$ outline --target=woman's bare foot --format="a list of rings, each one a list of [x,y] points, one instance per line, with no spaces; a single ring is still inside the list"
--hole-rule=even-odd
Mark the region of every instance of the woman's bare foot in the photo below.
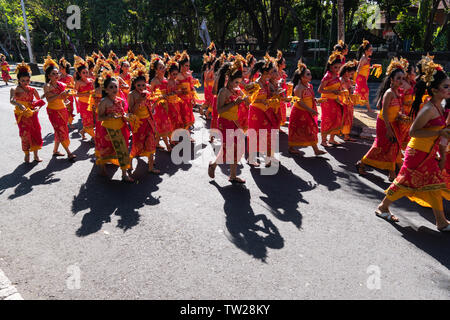
[[[288,152],[291,154],[297,155],[301,155],[302,153],[298,150],[292,147],[289,147]]]
[[[365,170],[364,164],[360,161],[358,161],[355,165],[359,174],[361,175],[365,175],[368,173]]]
[[[42,162],[43,161],[39,156],[35,156],[34,159],[35,162]]]
[[[26,163],[30,163],[30,154],[28,153],[26,154],[25,155],[24,160]]]
[[[327,154],[327,152],[322,150],[318,150],[316,151],[315,152],[316,157],[317,156]]]
[[[389,173],[388,178],[390,182],[393,182],[395,180],[396,176],[396,172],[394,171],[389,171]]]
[[[238,177],[233,177],[235,178],[230,177],[229,180],[229,182],[234,183],[244,184],[246,182],[245,180]]]

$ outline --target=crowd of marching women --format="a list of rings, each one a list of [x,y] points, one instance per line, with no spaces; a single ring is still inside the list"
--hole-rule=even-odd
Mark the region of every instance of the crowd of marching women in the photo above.
[[[214,162],[209,163],[208,175],[214,179],[216,166],[222,163],[230,164],[230,183],[246,183],[237,174],[237,165],[244,156],[251,167],[259,167],[263,158],[265,167],[271,167],[278,141],[272,139],[272,134],[288,123],[288,152],[294,155],[302,154],[297,148],[312,147],[316,156],[327,153],[321,149],[341,144],[335,137],[340,134],[345,142],[354,140],[350,137],[354,105],[366,106],[370,112],[368,80],[371,69],[378,77],[382,71],[380,65],[371,64],[372,46],[365,40],[358,49],[357,60],[346,61],[347,45],[341,41],[335,47],[326,64],[326,71],[318,89],[321,96],[316,100],[311,81],[312,77],[307,65],[299,60],[291,81],[287,80],[285,60],[280,50],[275,58],[267,55],[258,61],[250,52],[245,56],[222,53],[219,57],[213,42],[205,53],[201,76],[204,89],[204,100],[200,101],[195,90],[201,83],[192,76],[189,55],[185,52],[161,56],[153,54],[150,61],[131,52],[119,59],[112,50],[107,58],[100,51],[85,58],[74,56],[74,76],[70,75],[71,64],[63,57],[57,63],[49,55],[44,62],[45,82],[43,97],[30,85],[30,67],[23,62],[16,67],[18,86],[11,90],[11,101],[13,105],[26,162],[30,162],[30,152],[34,152],[34,161],[42,161],[37,153],[43,144],[38,116],[38,110],[46,104],[48,116],[55,133],[54,156],[64,156],[59,150],[61,144],[70,160],[77,158],[70,150],[69,129],[76,113],[80,114],[83,127],[80,132],[83,140],[89,135],[95,143],[95,157],[101,173],[106,175],[105,164],[111,163],[121,167],[123,181],[133,182],[132,159],[138,157],[148,157],[148,172],[156,174],[160,173],[154,166],[155,150],[160,147],[170,152],[178,142],[172,139],[175,130],[185,130],[191,140],[190,131],[195,123],[194,106],[200,105],[200,113],[210,121],[210,141],[220,140],[221,148]],[[376,127],[377,136],[370,150],[356,165],[359,174],[366,175],[365,167],[370,166],[387,171],[392,184],[386,192],[386,197],[376,210],[376,215],[391,221],[399,220],[389,212],[389,204],[404,196],[433,209],[438,230],[450,231],[450,223],[446,220],[443,208],[443,199],[450,199],[448,190],[450,166],[447,160],[450,117],[445,103],[450,97],[450,81],[444,70],[427,55],[415,65],[403,59],[392,59],[377,95],[376,106],[380,109]],[[247,151],[237,147],[240,139],[247,140]],[[2,70],[9,70],[2,56]],[[319,109],[320,105],[320,131],[318,125]]]

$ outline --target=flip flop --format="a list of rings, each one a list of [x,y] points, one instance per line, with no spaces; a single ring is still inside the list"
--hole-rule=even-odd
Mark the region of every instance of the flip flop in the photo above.
[[[60,156],[64,156],[64,154],[58,151],[56,152],[55,153],[54,151],[53,156],[57,157]]]
[[[237,178],[230,178],[229,181],[230,182],[232,183],[245,184],[246,181],[240,178],[236,177]]]
[[[450,225],[447,225],[446,227],[439,229],[437,229],[441,232],[450,232]]]
[[[381,212],[380,210],[376,210],[375,212],[376,216],[377,216],[390,222],[397,222],[400,220],[397,217],[393,215],[389,212]],[[449,230],[450,232],[450,229]]]

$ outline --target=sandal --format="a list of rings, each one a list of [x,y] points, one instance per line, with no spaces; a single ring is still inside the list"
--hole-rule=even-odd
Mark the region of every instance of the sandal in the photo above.
[[[58,151],[56,152],[54,152],[53,155],[54,157],[63,156],[64,156],[64,154]]]
[[[438,229],[440,228],[437,229],[441,232],[450,232],[450,225],[445,226],[447,227],[442,228]]]
[[[71,161],[75,159],[77,156],[75,154],[72,154],[68,155],[68,160],[72,160]]]
[[[319,156],[322,155],[327,154],[327,152],[322,150],[320,150],[316,153],[315,151],[315,156]]]
[[[361,161],[358,161],[355,165],[356,169],[359,175],[360,174],[362,176],[366,175],[367,173],[362,165]]]
[[[294,149],[289,148],[288,151],[289,154],[294,155],[304,155],[305,153],[301,151]]]
[[[126,183],[134,183],[134,179],[130,178],[132,177],[126,176],[122,176],[122,181]]]
[[[236,178],[229,178],[229,182],[234,183],[245,184],[246,181],[238,177],[234,177]]]
[[[341,145],[341,143],[334,141],[332,141],[328,142],[333,146],[337,146]]]
[[[375,212],[376,216],[377,216],[390,222],[397,222],[400,220],[397,217],[393,215],[389,212],[381,212],[381,211],[377,209]],[[450,227],[449,230],[450,232]]]
[[[208,170],[208,174],[210,178],[214,179],[215,177],[215,171],[217,164],[211,163],[209,163]]]

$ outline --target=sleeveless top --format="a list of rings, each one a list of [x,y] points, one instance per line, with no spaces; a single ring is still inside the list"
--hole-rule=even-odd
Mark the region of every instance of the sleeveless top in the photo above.
[[[425,152],[430,152],[436,140],[436,136],[432,137],[411,137],[407,147],[417,150]],[[435,118],[430,120],[423,128],[424,129],[432,131],[438,131],[446,127],[446,122],[445,113]]]
[[[325,87],[324,85],[324,90],[329,90],[333,91],[336,90],[340,90],[341,84],[340,78],[338,77],[333,78],[332,72],[328,71],[327,72],[323,78],[321,83],[326,83]],[[338,95],[337,95],[333,93],[322,93],[321,96],[322,99],[330,99],[334,100],[338,98]]]
[[[270,98],[270,91],[269,84],[267,83],[261,88],[260,88],[254,100],[266,100]],[[270,106],[263,103],[258,102],[254,102],[253,101],[252,106],[257,108],[265,112]]]
[[[302,91],[301,100],[304,103],[310,108],[316,111],[317,111],[316,100],[315,102],[315,97],[312,84],[308,83],[308,87]],[[295,102],[295,107],[301,110],[305,110],[306,112],[306,109],[302,107],[299,103],[300,102]]]
[[[238,113],[239,105],[233,105],[233,107],[232,107],[226,111],[219,114],[219,118],[223,118],[232,121],[237,121],[238,119]],[[229,97],[225,102],[225,104],[227,104],[234,101],[239,97],[238,94],[234,93],[233,94],[229,96]]]
[[[81,85],[79,88],[78,93],[85,93],[90,92],[95,90],[93,81],[91,81],[86,84]],[[80,102],[82,102],[90,104],[92,101],[91,97],[93,96],[91,94],[90,96],[86,96],[80,97],[78,98]]]
[[[118,97],[116,97],[112,107],[108,107],[105,111],[105,115],[120,114],[124,115],[124,100]],[[112,119],[103,120],[101,124],[102,124],[102,126],[106,128],[118,130],[122,128],[124,124],[124,122],[123,118],[110,118]]]

